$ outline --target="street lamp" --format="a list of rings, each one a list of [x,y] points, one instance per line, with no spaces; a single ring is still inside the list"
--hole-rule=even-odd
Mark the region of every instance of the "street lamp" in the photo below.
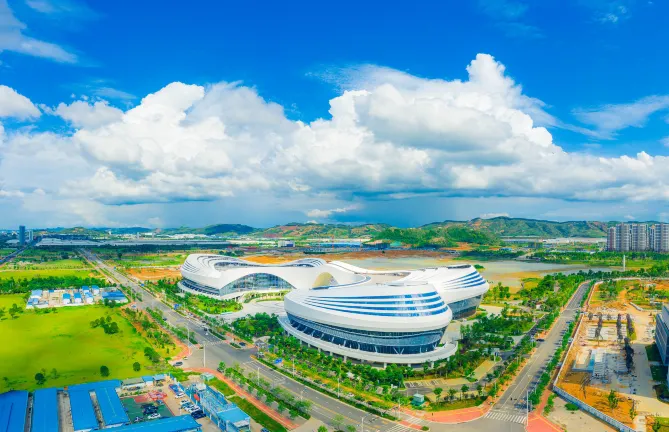
[[[372,414],[368,414],[364,416],[363,416],[361,420],[361,432],[364,432],[364,419]]]

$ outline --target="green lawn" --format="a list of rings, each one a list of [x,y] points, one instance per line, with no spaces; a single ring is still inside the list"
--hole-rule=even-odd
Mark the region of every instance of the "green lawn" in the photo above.
[[[234,403],[243,411],[259,424],[273,432],[287,432],[286,428],[263,412],[254,405],[238,396],[233,396],[227,399]]]
[[[83,278],[92,277],[101,277],[97,271],[91,270],[69,269],[51,269],[29,270],[4,270],[0,270],[0,279],[8,279],[13,277],[15,279],[31,279],[39,277],[61,277],[74,276]]]
[[[25,309],[26,302],[24,299],[25,294],[8,294],[4,295],[0,295],[0,308],[4,307],[8,309],[14,304],[16,304],[21,307]],[[2,337],[0,334],[0,338]]]
[[[91,268],[89,264],[82,259],[63,259],[41,262],[21,262],[21,257],[18,258],[5,268],[9,269],[14,269],[15,267],[19,267],[19,269],[35,270],[52,269],[84,269]],[[19,265],[15,264],[22,263]]]
[[[58,378],[49,377],[45,386],[61,386],[89,381],[100,380],[99,367],[105,364],[110,370],[110,378],[127,378],[147,373],[145,366],[149,364],[143,353],[144,348],[149,345],[135,330],[125,318],[121,317],[118,311],[102,306],[94,305],[74,308],[59,308],[57,313],[37,314],[32,311],[26,311],[16,319],[6,318],[0,322],[0,393],[11,388],[20,389],[33,389],[37,387],[33,376],[42,369],[46,369],[48,377],[53,368],[57,369]],[[105,334],[102,328],[90,328],[90,321],[110,315],[122,331],[118,334],[112,335]],[[136,361],[142,365],[142,371],[134,372],[131,365]]]
[[[645,347],[647,354],[648,360],[651,361],[661,362],[661,359],[660,354],[655,343],[652,344]]]
[[[666,382],[667,378],[667,366],[661,366],[651,365],[650,367],[653,380],[656,381],[663,383],[661,382]]]
[[[459,400],[457,399],[450,401],[445,402],[441,401],[437,404],[431,404],[426,407],[426,411],[430,412],[454,410],[473,407],[481,405],[485,401],[485,397],[477,398]]]
[[[224,396],[230,396],[235,395],[235,392],[229,385],[222,381],[216,378],[215,378],[211,380],[207,383],[212,387],[215,388],[221,392]]]

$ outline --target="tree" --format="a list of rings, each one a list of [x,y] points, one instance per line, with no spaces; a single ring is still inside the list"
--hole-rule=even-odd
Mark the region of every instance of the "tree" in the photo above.
[[[464,393],[468,391],[469,389],[470,388],[466,385],[463,385],[461,388],[461,400],[464,399]]]
[[[5,308],[3,307],[1,308],[0,309],[0,320],[2,320],[6,312],[5,313]]]
[[[481,384],[478,384],[477,387],[477,392],[479,397],[481,397],[482,396],[483,388]]]
[[[615,391],[612,389],[607,397],[608,403],[610,408],[613,410],[617,407],[619,402],[619,398]]]
[[[450,388],[448,391],[449,396],[449,400],[452,400],[457,393],[457,390],[453,389],[455,388]]]
[[[50,377],[55,379],[59,377],[59,375],[56,368],[52,368],[51,372],[50,373]]]
[[[343,425],[344,420],[344,416],[340,414],[337,414],[332,418],[331,423],[332,427],[336,430],[340,430]]]
[[[347,432],[356,432],[356,427],[352,425],[347,425],[346,428]]]
[[[321,425],[317,430],[317,432],[328,432],[327,427],[323,425]]]
[[[219,361],[218,369],[220,372],[225,373],[226,367],[226,366],[225,362],[221,361],[220,363]]]
[[[289,412],[289,416],[291,419],[295,419],[299,414],[296,410],[290,410]]]
[[[109,376],[110,372],[108,367],[104,365],[100,367],[100,372],[101,376],[105,377]]]
[[[433,391],[435,394],[436,398],[436,402],[438,403],[441,395],[443,391],[443,389],[438,387],[433,390]]]
[[[285,404],[284,406],[282,403],[279,403],[277,409],[280,415],[282,413],[286,410]]]
[[[140,372],[141,366],[139,362],[134,362],[133,365],[133,371],[138,372],[139,370]]]
[[[630,418],[632,421],[636,417],[638,413],[636,409],[636,405],[635,401],[632,401],[632,407],[631,405],[629,412]]]
[[[43,373],[39,372],[35,374],[35,377],[34,377],[38,385],[42,385],[45,383],[46,379],[45,375]]]

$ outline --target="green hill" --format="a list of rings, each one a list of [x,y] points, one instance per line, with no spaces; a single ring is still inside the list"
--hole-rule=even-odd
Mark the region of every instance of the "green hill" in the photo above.
[[[361,237],[372,236],[390,227],[388,224],[365,224],[356,226],[341,224],[325,224],[303,223],[291,223],[283,225],[279,225],[257,232],[257,236],[268,238],[288,237],[297,239],[311,237],[357,238]]]
[[[552,221],[503,217],[498,217],[489,219],[476,218],[469,221],[447,221],[425,225],[420,228],[433,229],[437,227],[462,226],[501,237],[588,237],[593,238],[606,236],[608,227],[613,226],[617,222],[577,221],[558,222]]]

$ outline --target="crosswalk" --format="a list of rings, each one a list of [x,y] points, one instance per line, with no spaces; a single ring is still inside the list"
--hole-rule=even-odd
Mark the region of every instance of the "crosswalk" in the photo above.
[[[512,413],[501,411],[492,410],[487,413],[485,417],[495,420],[525,424],[527,419],[526,415],[522,415],[517,413]]]
[[[396,424],[391,428],[384,432],[405,432],[414,431],[417,429],[400,424]],[[421,426],[427,423],[427,421],[423,419],[414,417],[407,415],[403,416],[403,420],[414,425]]]

